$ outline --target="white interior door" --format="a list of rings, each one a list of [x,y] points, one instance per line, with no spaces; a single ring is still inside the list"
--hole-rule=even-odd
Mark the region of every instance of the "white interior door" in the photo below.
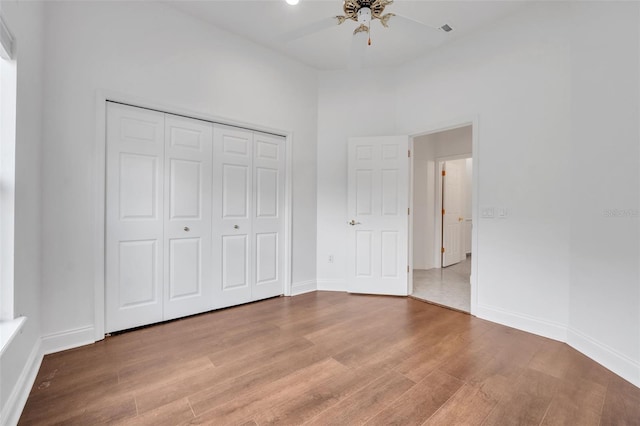
[[[442,222],[442,266],[444,267],[452,265],[461,261],[465,258],[466,254],[464,250],[464,218],[463,205],[464,207],[463,191],[465,167],[465,160],[456,160],[443,163],[442,183],[442,203],[443,207]]]
[[[214,154],[213,199],[217,201],[213,208],[213,262],[215,294],[215,307],[229,306],[251,301],[251,283],[254,279],[254,271],[251,267],[252,249],[251,239],[252,235],[252,222],[251,218],[254,198],[252,194],[253,174],[252,162],[253,154],[253,132],[232,127],[215,125],[214,130]]]
[[[207,122],[166,114],[165,119],[165,185],[166,191],[164,199],[165,218],[164,277],[164,321],[209,310],[213,302],[212,272],[210,261],[212,254],[212,155],[213,125]]]
[[[276,296],[283,293],[284,283],[284,258],[283,254],[284,242],[284,217],[285,167],[286,163],[285,150],[285,138],[261,133],[254,133],[253,194],[253,234],[252,238],[253,254],[252,261],[255,278],[252,282],[252,299],[256,300]]]
[[[163,232],[164,214],[162,205],[164,186],[164,114],[117,104],[107,103],[106,246],[106,268],[105,272],[106,286],[106,332],[110,332],[130,328],[163,320]]]
[[[401,295],[408,295],[408,231],[409,185],[408,136],[391,136],[385,137],[350,138],[348,144],[348,219],[349,223],[348,254],[348,291],[358,293]]]

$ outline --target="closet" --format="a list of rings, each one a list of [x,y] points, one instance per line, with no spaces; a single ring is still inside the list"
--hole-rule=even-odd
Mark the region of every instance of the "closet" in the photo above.
[[[283,290],[284,240],[285,139],[282,137],[131,106],[107,102],[106,166],[105,295],[106,332],[117,331],[279,295]]]

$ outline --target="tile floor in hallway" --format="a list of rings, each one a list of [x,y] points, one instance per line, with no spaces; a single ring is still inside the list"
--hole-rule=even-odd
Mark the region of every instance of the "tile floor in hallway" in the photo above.
[[[413,270],[413,297],[466,312],[470,312],[470,286],[471,258],[468,254],[466,260],[454,265],[444,268],[435,268],[427,270]]]

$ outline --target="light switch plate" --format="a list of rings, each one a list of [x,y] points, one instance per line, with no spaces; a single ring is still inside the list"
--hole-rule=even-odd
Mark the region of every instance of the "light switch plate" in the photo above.
[[[481,217],[484,218],[494,218],[495,215],[493,207],[485,207],[481,209]]]

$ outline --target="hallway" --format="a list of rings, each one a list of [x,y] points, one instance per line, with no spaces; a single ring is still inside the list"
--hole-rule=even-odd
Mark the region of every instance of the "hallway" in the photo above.
[[[471,262],[471,255],[467,255],[466,260],[454,265],[444,268],[435,268],[427,270],[414,270],[413,287],[412,297],[468,313],[470,312],[470,284]]]

